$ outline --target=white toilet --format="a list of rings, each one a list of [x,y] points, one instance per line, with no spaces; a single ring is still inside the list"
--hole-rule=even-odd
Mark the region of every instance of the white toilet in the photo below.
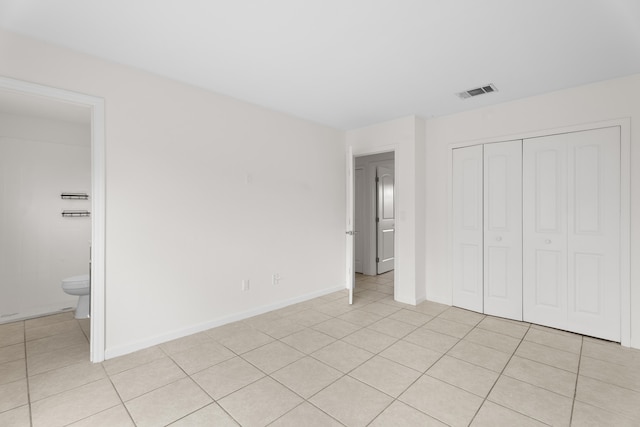
[[[79,296],[78,302],[75,313],[75,319],[85,319],[90,317],[90,278],[89,274],[85,274],[66,278],[62,280],[62,288],[66,294]]]

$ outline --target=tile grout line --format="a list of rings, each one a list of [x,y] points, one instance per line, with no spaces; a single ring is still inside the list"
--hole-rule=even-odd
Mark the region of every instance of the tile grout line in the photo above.
[[[580,369],[582,361],[582,354],[584,343],[584,336],[582,336],[579,355],[578,364],[576,375],[576,379],[575,383],[573,396],[570,415],[569,424],[570,425],[571,425],[573,421],[573,417],[575,406],[575,402],[577,394],[577,390],[580,373]]]

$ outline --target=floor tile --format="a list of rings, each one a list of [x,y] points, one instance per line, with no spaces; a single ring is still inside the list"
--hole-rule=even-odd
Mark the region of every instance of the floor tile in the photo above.
[[[339,339],[344,337],[360,329],[360,327],[355,325],[351,323],[340,319],[335,318],[315,325],[311,328],[324,333],[334,338]]]
[[[570,372],[531,360],[518,357],[514,355],[502,374],[562,395],[573,399],[576,386],[577,375]]]
[[[265,426],[285,414],[298,405],[303,401],[300,397],[269,377],[266,377],[225,397],[218,402],[238,423],[244,427],[258,427]]]
[[[11,361],[0,364],[0,385],[3,384],[16,381],[21,379],[26,378],[26,363],[24,359]]]
[[[512,354],[516,349],[521,341],[518,339],[505,335],[478,328],[476,328],[469,333],[464,339],[465,340],[491,348],[501,351],[505,353]]]
[[[212,338],[205,332],[202,332],[194,334],[160,344],[159,347],[167,354],[171,356],[179,352],[183,352],[189,349],[211,342]]]
[[[435,317],[451,307],[446,305],[429,301],[425,301],[415,306],[406,307],[407,309],[429,315]]]
[[[239,427],[239,424],[236,423],[231,416],[224,411],[217,403],[212,403],[186,416],[169,425],[172,427],[205,427],[209,426],[214,427]]]
[[[186,376],[183,372],[170,358],[166,357],[115,375],[111,376],[111,380],[123,401],[127,401],[153,390],[175,381]]]
[[[87,361],[89,357],[89,344],[87,342],[82,344],[53,351],[33,355],[27,353],[27,364],[29,376],[45,372],[51,370]]]
[[[259,330],[274,338],[279,339],[292,334],[301,330],[305,328],[305,326],[287,318],[279,318],[276,319],[257,324],[254,327]]]
[[[351,372],[349,375],[393,397],[397,397],[409,387],[417,378],[421,376],[421,372],[409,368],[379,356],[375,356]]]
[[[101,364],[94,364],[88,361],[84,361],[76,364],[34,375],[29,378],[29,389],[31,401],[34,402],[53,395],[76,388],[83,385],[105,378],[106,374]]]
[[[407,427],[411,426],[430,427],[445,427],[447,425],[399,401],[394,401],[391,405],[380,414],[368,427]]]
[[[495,372],[461,360],[445,355],[426,371],[428,375],[472,393],[484,398],[489,392],[498,378],[499,374]]]
[[[454,427],[461,426],[467,426],[470,422],[483,401],[483,399],[473,394],[424,374],[406,391],[399,398],[399,400],[421,411],[442,422]]]
[[[259,347],[275,340],[268,335],[255,330],[242,330],[237,333],[220,339],[218,341],[225,346],[237,354],[241,354]]]
[[[185,350],[173,353],[171,357],[177,365],[179,365],[186,373],[190,375],[229,359],[236,356],[235,354],[217,342],[212,340]]]
[[[383,351],[379,355],[420,372],[424,372],[443,355],[441,353],[419,346],[403,340],[402,340],[395,343]]]
[[[309,403],[305,402],[290,411],[278,419],[273,423],[268,426],[271,427],[298,427],[302,426],[309,427],[342,427],[343,425],[325,413],[321,411]]]
[[[29,405],[24,405],[4,412],[0,412],[0,425],[8,427],[29,427],[31,426],[29,410]]]
[[[579,354],[556,349],[529,341],[522,341],[515,354],[521,357],[536,361],[542,363],[571,372],[577,373],[580,356]]]
[[[575,400],[581,402],[620,414],[626,417],[631,418],[640,423],[640,393],[611,384],[580,375],[578,381]]]
[[[601,340],[589,339],[585,337],[582,350],[582,355],[585,356],[614,363],[625,366],[635,367],[640,369],[640,350],[623,347],[616,343],[606,342]]]
[[[561,350],[579,354],[582,346],[582,337],[576,334],[566,332],[558,333],[561,331],[555,331],[551,332],[544,330],[532,327],[527,333],[524,338],[524,340],[533,342]]]
[[[473,326],[466,324],[453,321],[445,319],[441,317],[437,317],[432,320],[424,325],[423,328],[458,338],[463,338],[473,327]]]
[[[501,376],[488,397],[488,400],[523,414],[547,424],[557,426],[568,426],[571,414],[572,399],[566,397],[521,381],[504,376]],[[544,411],[540,410],[544,407]]]
[[[539,421],[517,412],[486,400],[471,423],[471,427],[510,427],[514,426],[523,427],[543,427],[547,425]]]
[[[309,327],[328,320],[332,318],[325,314],[318,311],[311,309],[306,310],[290,315],[285,318],[304,326]]]
[[[53,427],[66,425],[83,419],[120,404],[121,402],[115,390],[108,379],[104,379],[49,397],[31,404],[32,410],[32,417],[33,427]]]
[[[461,340],[447,353],[448,355],[499,373],[502,371],[510,359],[511,355],[488,347],[465,340]]]
[[[113,426],[122,427],[135,427],[135,426],[123,404],[120,404],[104,411],[103,411],[74,423],[70,424],[70,427],[115,427]]]
[[[361,327],[365,327],[370,325],[378,321],[384,317],[377,314],[357,309],[341,315],[337,318],[347,321]]]
[[[70,310],[61,313],[39,317],[31,319],[25,320],[24,325],[25,329],[30,329],[53,324],[56,323],[74,319],[74,310]]]
[[[342,341],[337,341],[311,354],[311,356],[340,371],[346,373],[373,357],[373,353],[367,351]]]
[[[311,398],[310,402],[339,421],[346,425],[356,427],[365,426],[383,411],[394,399],[381,392],[352,378],[345,376],[320,392]]]
[[[20,379],[20,380],[0,385],[0,412],[6,411],[12,409],[28,404],[28,398],[27,379]]]
[[[64,321],[47,324],[38,327],[26,328],[25,330],[26,340],[30,341],[55,335],[59,334],[70,333],[81,331],[80,325],[77,320],[74,319],[64,320]]]
[[[403,340],[441,353],[445,353],[457,343],[460,339],[447,335],[443,334],[421,327],[403,338]]]
[[[375,302],[365,306],[361,308],[362,310],[383,316],[388,316],[400,310],[400,308],[379,302]]]
[[[305,357],[279,370],[270,376],[275,379],[287,387],[301,396],[307,399],[344,375],[339,371],[313,358],[309,357]]]
[[[368,328],[364,328],[356,332],[343,338],[342,341],[346,342],[373,353],[379,353],[397,341],[397,338],[378,332],[372,330]]]
[[[591,427],[611,426],[622,427],[637,427],[639,423],[637,419],[635,420],[614,412],[607,411],[597,407],[589,405],[580,401],[576,401],[574,404],[572,419],[572,425],[576,426]]]
[[[25,359],[25,348],[23,343],[15,344],[3,347],[0,347],[0,363],[4,363],[13,361],[21,359]]]
[[[236,357],[211,367],[192,375],[192,377],[211,397],[217,400],[265,376],[265,374],[240,357]]]
[[[304,354],[285,344],[279,341],[276,341],[263,346],[243,354],[241,357],[261,370],[266,373],[269,374],[305,356]]]
[[[125,403],[126,406],[137,427],[154,426],[161,426],[166,425],[183,417],[211,403],[212,399],[196,384],[189,378],[184,378],[179,380],[145,394]]]
[[[588,377],[629,389],[640,392],[640,367],[631,367],[605,361],[584,356],[581,358],[580,371],[580,375]]]
[[[77,330],[43,338],[31,341],[27,341],[26,346],[28,354],[33,355],[62,349],[78,345],[88,344],[86,337],[79,327]]]
[[[106,371],[110,375],[114,375],[119,373],[148,363],[163,358],[167,356],[165,354],[159,347],[156,346],[141,350],[122,356],[104,361],[103,365]]]
[[[519,339],[523,338],[529,328],[529,324],[527,323],[519,322],[487,316],[478,324],[479,328],[485,329],[513,337]]]
[[[442,319],[445,319],[465,324],[472,326],[476,326],[479,322],[485,318],[485,314],[478,313],[460,308],[456,307],[449,307],[441,313],[438,317]]]
[[[16,322],[14,323],[4,324],[0,325],[0,347],[4,347],[15,344],[23,343],[25,334],[24,330],[24,326],[22,322]]]
[[[431,316],[414,311],[406,309],[402,309],[387,317],[390,319],[401,321],[418,327],[423,325],[434,318]]]
[[[400,321],[388,318],[384,318],[368,326],[367,328],[396,338],[402,338],[410,333],[417,328],[416,326]]]
[[[300,331],[281,339],[281,341],[306,354],[309,354],[336,341],[336,339],[319,331],[307,328],[307,329]]]

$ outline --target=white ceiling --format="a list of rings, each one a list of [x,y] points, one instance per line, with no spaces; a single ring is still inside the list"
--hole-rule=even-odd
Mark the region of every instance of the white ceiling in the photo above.
[[[157,0],[0,0],[0,28],[26,35],[142,69],[334,127],[350,129],[412,114],[427,117],[439,116],[621,76],[640,73],[640,0]],[[454,93],[494,82],[499,92],[461,101]]]

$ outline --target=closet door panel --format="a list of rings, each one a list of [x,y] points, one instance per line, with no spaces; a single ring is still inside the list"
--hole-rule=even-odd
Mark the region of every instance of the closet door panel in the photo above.
[[[453,305],[467,309],[482,312],[483,308],[483,222],[482,218],[483,202],[483,146],[474,146],[453,150],[453,175],[452,179],[453,209]]]
[[[616,341],[620,340],[620,181],[620,135],[618,127],[613,127],[569,134],[567,138],[568,154],[568,267],[568,328],[576,332]]]
[[[484,145],[484,313],[522,321],[522,140]]]
[[[567,217],[567,154],[566,135],[551,136],[525,140],[523,144],[523,320],[559,328],[566,328],[567,322],[566,310],[567,302],[567,233],[566,229]]]

